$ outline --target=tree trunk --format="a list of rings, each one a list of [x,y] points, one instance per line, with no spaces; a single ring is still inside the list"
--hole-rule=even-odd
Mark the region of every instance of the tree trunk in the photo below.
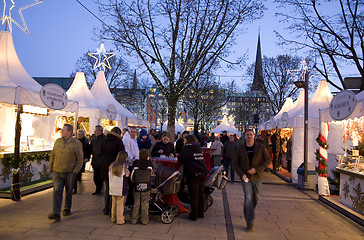
[[[14,161],[12,164],[12,177],[11,196],[12,200],[17,201],[17,200],[21,200],[20,190],[19,181],[19,177],[20,171],[19,171],[20,151],[20,146],[21,126],[21,119],[20,115],[22,112],[22,105],[18,105],[17,108],[17,112],[15,130],[14,154]]]
[[[175,139],[175,121],[177,105],[177,100],[171,100],[173,101],[168,101],[168,119],[167,132],[169,133],[170,137],[170,142],[173,143]]]

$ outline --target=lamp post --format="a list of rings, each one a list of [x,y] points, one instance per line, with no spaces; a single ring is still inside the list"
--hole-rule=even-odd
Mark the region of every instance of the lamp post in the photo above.
[[[294,83],[297,88],[303,88],[304,90],[304,189],[308,188],[307,187],[308,175],[308,121],[308,95],[309,73],[313,70],[309,70],[307,66],[307,64],[305,58],[302,62],[300,69],[296,70],[288,70],[288,72],[296,77],[299,81],[295,81]],[[299,74],[294,74],[294,72],[296,72]]]
[[[307,185],[307,181],[308,163],[308,85],[309,73],[308,71],[304,71],[304,81],[295,81],[294,83],[297,88],[303,88],[304,90],[304,187],[306,190]]]

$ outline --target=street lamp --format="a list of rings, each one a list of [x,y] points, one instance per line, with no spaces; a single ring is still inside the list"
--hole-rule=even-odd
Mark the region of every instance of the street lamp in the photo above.
[[[306,190],[307,185],[308,159],[308,85],[309,73],[308,71],[304,71],[304,82],[303,80],[299,81],[295,81],[294,83],[297,88],[303,88],[304,90],[304,187]]]
[[[288,74],[289,73],[295,76],[299,81],[295,81],[294,83],[297,88],[303,88],[305,93],[304,98],[304,189],[308,188],[307,187],[308,177],[307,175],[308,171],[308,91],[309,73],[313,71],[308,69],[307,64],[305,59],[303,59],[300,69],[296,70],[288,70]],[[295,75],[294,72],[298,72]]]

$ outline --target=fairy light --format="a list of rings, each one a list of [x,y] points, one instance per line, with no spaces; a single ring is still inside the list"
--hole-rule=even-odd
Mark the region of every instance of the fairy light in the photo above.
[[[102,67],[105,72],[105,68],[111,69],[110,62],[109,64],[109,59],[115,55],[116,54],[111,52],[107,54],[103,43],[101,43],[100,48],[98,48],[96,53],[89,53],[89,57],[90,56],[96,60],[93,69],[94,70],[99,67],[102,66]]]
[[[16,5],[14,0],[10,0],[11,4],[12,4],[7,13],[6,8],[6,2],[9,0],[3,0],[4,4],[3,13],[2,17],[0,19],[2,21],[2,25],[4,25],[5,22],[7,27],[8,25],[9,27],[10,32],[12,32],[12,23],[14,23],[16,25],[26,33],[28,34],[29,32],[25,20],[23,16],[22,11],[26,9],[42,2],[44,1],[42,0],[38,0],[35,2],[27,5],[23,7],[19,8],[18,12],[22,22],[22,25],[21,25],[16,21],[12,18],[11,12],[15,6]]]

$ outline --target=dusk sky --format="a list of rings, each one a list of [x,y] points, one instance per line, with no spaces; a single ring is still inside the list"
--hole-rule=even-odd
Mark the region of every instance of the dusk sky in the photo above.
[[[100,22],[85,9],[75,0],[64,0],[60,1],[52,0],[44,0],[43,2],[27,9],[23,10],[23,14],[29,29],[29,34],[25,33],[13,23],[13,36],[15,48],[20,60],[25,68],[32,77],[67,77],[74,70],[75,64],[82,54],[89,50],[95,51],[99,47],[101,42],[95,39],[93,29],[101,26]],[[263,18],[248,25],[246,33],[240,36],[238,43],[232,50],[235,57],[228,60],[233,60],[237,56],[248,53],[247,66],[255,61],[258,31],[260,27],[262,54],[273,57],[279,54],[283,54],[287,51],[276,45],[277,40],[273,31],[284,31],[284,27],[274,15],[277,10],[270,3],[266,12]],[[219,71],[218,74],[222,76],[220,80],[228,80],[235,79],[237,83],[241,86],[242,79],[245,74],[245,68],[238,71],[230,72]],[[16,4],[15,12],[13,9],[13,15],[16,19],[18,8],[33,2],[35,0],[14,0]],[[90,0],[79,0],[85,5],[98,16],[97,6]],[[110,42],[105,42],[105,47],[107,50],[113,47]],[[137,61],[129,63],[131,69],[134,69]],[[3,9],[3,1],[1,1],[0,9]],[[5,29],[5,25],[1,25],[1,30]]]

